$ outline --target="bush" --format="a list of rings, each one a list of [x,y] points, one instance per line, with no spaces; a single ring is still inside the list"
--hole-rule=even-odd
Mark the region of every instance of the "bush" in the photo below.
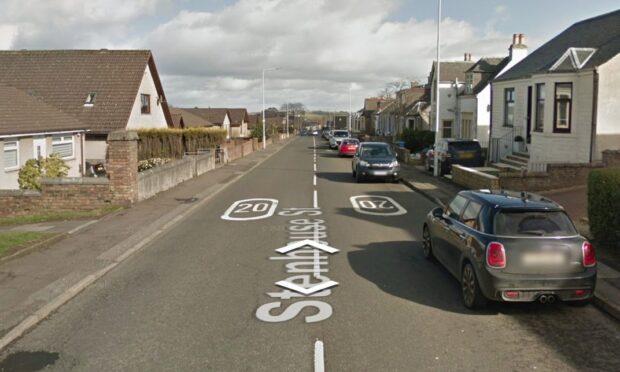
[[[20,189],[41,189],[41,177],[66,177],[68,174],[69,166],[67,166],[65,161],[57,154],[51,154],[48,158],[30,159],[26,162],[24,166],[19,170],[18,181]]]
[[[165,164],[171,161],[171,159],[165,158],[151,158],[153,159],[142,160],[138,162],[138,172],[140,172],[157,167],[158,166]]]
[[[262,138],[263,134],[262,132],[263,128],[262,123],[262,122],[257,124],[255,128],[252,130],[251,135],[252,138],[257,138],[261,143],[263,136]],[[278,129],[273,125],[268,123],[266,128],[265,135],[266,139],[270,139],[272,136],[278,132]]]
[[[588,182],[588,215],[591,233],[593,234],[597,245],[606,248],[620,250],[620,169],[615,169],[609,168],[607,169],[594,170],[590,172]]]
[[[201,149],[207,149],[215,147],[222,144],[226,141],[226,130],[223,129],[219,128],[198,128],[176,129],[143,129],[136,131],[139,137],[138,146],[138,160],[145,160],[153,158],[182,158],[186,152],[194,152]]]
[[[435,133],[431,131],[425,130],[420,130],[410,129],[406,128],[401,135],[401,140],[405,141],[405,147],[411,151],[412,153],[416,153],[434,144],[435,138]]]

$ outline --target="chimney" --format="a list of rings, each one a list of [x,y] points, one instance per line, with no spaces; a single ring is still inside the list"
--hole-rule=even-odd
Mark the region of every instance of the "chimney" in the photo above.
[[[467,61],[467,58],[468,54],[466,53],[464,53],[464,61]]]
[[[471,53],[468,53],[468,61],[471,61]]]
[[[525,44],[525,35],[521,33],[517,34],[513,34],[513,38],[512,43],[509,48],[509,54],[510,62],[509,67],[511,67],[526,57],[528,53],[527,47]]]

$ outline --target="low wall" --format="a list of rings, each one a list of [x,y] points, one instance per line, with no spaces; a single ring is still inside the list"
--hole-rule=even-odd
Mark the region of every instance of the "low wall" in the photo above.
[[[499,173],[501,188],[522,191],[540,191],[557,189],[581,185],[586,185],[589,173],[594,169],[599,169],[605,166],[601,163],[595,163],[573,164],[568,163],[566,164],[548,164],[546,173],[527,173],[523,174],[515,173]]]
[[[83,211],[103,208],[115,204],[126,204],[121,201],[115,200],[110,188],[110,181],[106,178],[94,178],[68,177],[66,178],[45,178],[41,180],[41,191],[25,190],[0,190],[0,216],[11,216],[58,211]]]
[[[481,172],[474,168],[470,168],[458,165],[454,165],[451,167],[452,181],[455,183],[467,189],[500,189],[500,179],[496,176]]]
[[[410,152],[408,149],[399,147],[397,146],[392,146],[394,150],[398,156],[398,159],[400,162],[408,164],[409,163],[411,159]]]
[[[604,150],[602,153],[602,160],[603,164],[607,167],[620,167],[620,150]]]
[[[169,189],[181,183],[205,173],[215,168],[215,159],[212,153],[207,153],[198,155],[186,155],[184,158],[138,173],[138,201],[150,198],[158,193]]]
[[[253,141],[249,140],[250,141],[245,141],[242,145],[242,156],[246,156],[248,155],[254,151],[254,148]]]

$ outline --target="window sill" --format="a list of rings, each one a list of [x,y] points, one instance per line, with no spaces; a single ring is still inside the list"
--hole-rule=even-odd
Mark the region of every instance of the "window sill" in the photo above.
[[[15,172],[20,170],[20,167],[18,166],[16,167],[4,168],[4,172],[7,173]]]

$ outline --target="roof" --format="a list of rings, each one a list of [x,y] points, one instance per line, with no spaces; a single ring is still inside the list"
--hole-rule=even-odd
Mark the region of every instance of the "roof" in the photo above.
[[[597,50],[581,68],[590,69],[603,64],[620,52],[620,10],[612,12],[576,23],[537,49],[495,80],[502,81],[526,78],[538,73],[548,73],[550,68],[566,53],[569,48],[593,48]]]
[[[374,97],[370,98],[366,98],[364,101],[364,110],[369,111],[376,111],[378,107],[380,102],[382,102],[386,101],[386,99],[381,97]]]
[[[88,129],[84,124],[73,117],[44,102],[38,98],[18,89],[0,84],[0,135],[25,134],[30,134],[59,131],[80,130]]]
[[[222,126],[224,122],[226,115],[228,115],[228,109],[224,108],[186,108],[182,110],[190,113],[200,117],[205,120],[214,124],[215,125]]]
[[[214,125],[207,120],[199,116],[194,114],[186,109],[171,107],[170,110],[176,128],[181,128],[181,126],[177,126],[177,124],[175,120],[175,116],[181,117],[185,128],[198,127],[209,127]]]
[[[501,190],[470,190],[468,191],[462,191],[458,194],[465,196],[483,203],[492,205],[497,208],[524,208],[541,210],[541,209],[554,211],[563,210],[561,206],[549,199],[537,194],[526,192],[520,193],[520,192]]]
[[[467,71],[467,73],[474,73],[473,86],[473,94],[477,94],[483,90],[506,66],[510,61],[510,57],[500,58],[490,57],[492,58],[481,58],[471,67]]]
[[[148,65],[152,73],[168,125],[172,125],[172,121],[151,52],[147,50],[104,50],[40,50],[0,51],[0,83],[14,87],[36,97],[85,124],[94,133],[103,133],[126,128],[145,71]],[[85,107],[84,103],[89,93],[96,93],[93,107]]]
[[[229,117],[230,115],[231,126],[238,126],[242,125],[243,122],[247,122],[248,120],[248,113],[246,109],[244,108],[231,108],[233,109],[228,109]]]
[[[457,79],[461,81],[465,81],[466,75],[467,70],[473,66],[476,62],[466,61],[456,61],[452,62],[440,62],[440,77],[441,81],[453,81]],[[429,77],[429,83],[431,83],[434,79],[436,67],[436,61],[433,61],[432,68]]]
[[[254,128],[260,123],[259,119],[260,115],[258,114],[249,114],[248,117],[248,128]]]

